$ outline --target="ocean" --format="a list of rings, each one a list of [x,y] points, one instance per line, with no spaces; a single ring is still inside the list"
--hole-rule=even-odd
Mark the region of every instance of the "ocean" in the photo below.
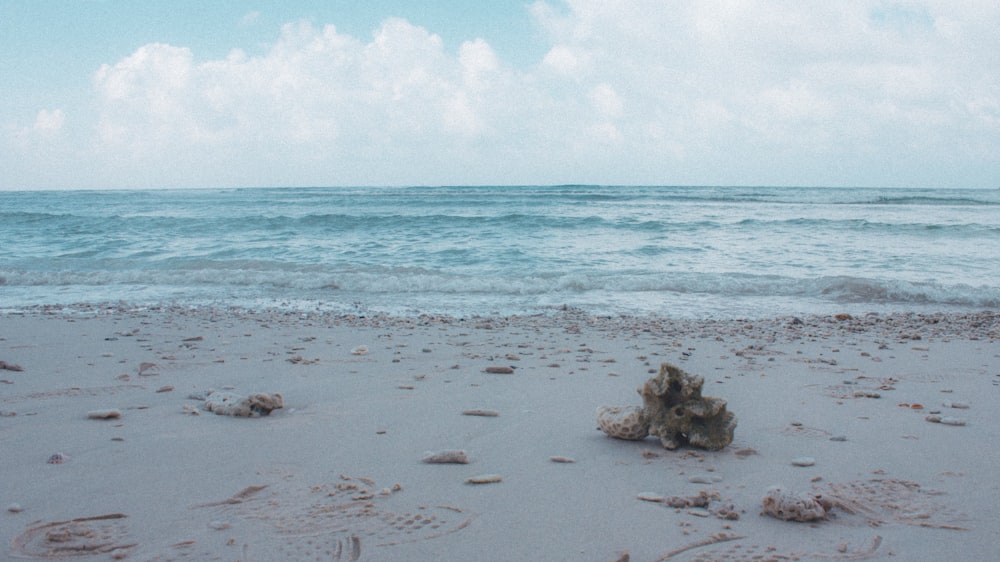
[[[682,318],[747,318],[828,313],[963,312],[1000,308],[1000,190],[750,187],[631,187],[577,185],[538,187],[269,188],[180,190],[0,192],[0,310],[13,311],[29,307],[109,303],[133,306],[227,306],[331,311],[349,314],[443,314],[462,316],[537,314],[572,306],[595,315],[654,314]]]

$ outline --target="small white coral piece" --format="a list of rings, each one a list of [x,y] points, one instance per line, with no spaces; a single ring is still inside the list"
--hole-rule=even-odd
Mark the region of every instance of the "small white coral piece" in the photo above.
[[[243,396],[229,392],[217,392],[212,392],[206,397],[205,404],[206,409],[219,415],[227,415],[241,417],[253,417],[269,415],[272,410],[283,408],[283,396],[279,393],[268,394],[264,393],[255,393],[247,396]]]
[[[597,411],[597,419],[600,429],[609,436],[620,439],[631,440],[641,440],[649,434],[649,424],[643,408],[638,406],[627,406],[623,407],[613,406],[600,406]]]
[[[783,520],[790,521],[805,522],[826,519],[827,509],[832,505],[819,497],[805,492],[795,493],[787,491],[780,486],[772,486],[767,491],[762,501],[763,509],[763,514]]]

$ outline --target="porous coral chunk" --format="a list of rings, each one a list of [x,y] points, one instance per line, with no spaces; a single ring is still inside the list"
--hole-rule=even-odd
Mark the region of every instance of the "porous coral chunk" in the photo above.
[[[682,445],[687,444],[709,450],[720,450],[732,442],[737,423],[735,415],[726,410],[726,401],[720,398],[702,396],[703,377],[690,374],[675,366],[663,363],[658,375],[648,380],[638,391],[643,399],[645,416],[649,423],[649,433],[659,437],[664,448],[675,449]]]
[[[780,486],[772,486],[767,491],[762,501],[763,509],[763,514],[783,520],[790,521],[805,522],[826,519],[827,511],[833,505],[829,502],[825,501],[821,497],[804,492],[796,493],[788,491]]]
[[[601,406],[597,411],[597,419],[600,429],[610,436],[615,438],[629,440],[641,440],[649,434],[649,425],[642,408],[637,406],[627,406],[623,407],[613,406]]]
[[[229,392],[212,392],[206,397],[205,404],[206,409],[219,415],[227,415],[241,417],[249,417],[266,416],[270,414],[272,410],[283,408],[283,396],[279,393],[255,393],[244,396]]]

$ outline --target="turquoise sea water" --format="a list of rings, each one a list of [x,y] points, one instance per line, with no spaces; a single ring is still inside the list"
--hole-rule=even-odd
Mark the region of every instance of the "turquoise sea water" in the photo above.
[[[458,315],[531,314],[567,304],[596,314],[653,313],[682,317],[728,318],[835,312],[964,311],[1000,308],[1000,190],[558,186],[554,187],[452,187],[20,192],[0,192],[0,309],[124,301],[131,305],[229,305],[405,314],[444,313]]]

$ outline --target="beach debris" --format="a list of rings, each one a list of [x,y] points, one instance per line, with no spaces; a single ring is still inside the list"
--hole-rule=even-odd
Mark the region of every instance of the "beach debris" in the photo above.
[[[677,508],[707,507],[711,502],[719,497],[718,493],[705,490],[701,490],[697,495],[691,496],[671,496],[664,499],[664,502],[667,506]]]
[[[432,464],[468,464],[469,460],[466,451],[462,450],[445,450],[438,452],[427,452],[421,462]]]
[[[497,474],[482,474],[475,476],[471,477],[465,480],[466,483],[471,484],[477,485],[482,484],[497,483],[502,482],[502,477]]]
[[[814,457],[802,456],[791,459],[791,465],[799,467],[809,467],[815,465],[816,461]]]
[[[159,374],[154,372],[160,368],[155,363],[149,362],[141,362],[138,368],[138,376],[151,376]]]
[[[5,362],[6,361],[0,361],[0,370],[5,370],[17,372],[21,372],[25,369],[19,365]]]
[[[71,457],[62,453],[53,453],[46,462],[49,464],[62,464],[68,461]]]
[[[509,366],[490,366],[485,369],[485,372],[491,374],[514,374],[514,368]]]
[[[174,386],[170,385],[166,385],[159,388],[154,392],[159,393],[169,392],[174,390]]]
[[[598,409],[598,423],[608,436],[626,439],[641,439],[643,427],[651,435],[658,436],[665,449],[673,450],[685,444],[709,450],[721,450],[732,442],[737,422],[736,417],[726,409],[726,401],[719,398],[701,396],[704,377],[690,374],[671,364],[662,363],[658,375],[649,379],[638,391],[643,400],[643,407],[602,407]]]
[[[320,362],[320,358],[307,359],[300,355],[297,355],[286,359],[287,362],[294,364],[310,365],[315,364]]]
[[[966,420],[949,416],[933,415],[927,415],[925,420],[932,423],[936,423],[953,426],[966,426]]]
[[[227,415],[239,417],[249,417],[268,416],[273,410],[283,408],[283,397],[281,393],[254,393],[244,396],[230,392],[211,391],[205,398],[205,409],[220,415]]]
[[[649,423],[643,408],[639,406],[600,406],[597,411],[597,419],[600,429],[610,436],[615,438],[627,440],[641,440],[649,435]]]
[[[786,521],[806,522],[826,519],[827,511],[833,507],[833,503],[819,494],[813,494],[806,492],[791,492],[778,485],[769,488],[762,501],[763,510],[762,514]]]
[[[471,409],[469,410],[463,410],[462,415],[470,416],[491,417],[499,417],[499,412],[495,410],[485,409]]]
[[[721,476],[710,474],[691,475],[687,480],[689,483],[704,484],[709,484],[718,483],[723,480]]]
[[[652,492],[641,492],[637,495],[637,499],[648,502],[659,503],[663,503],[667,499],[663,495]]]
[[[87,419],[94,419],[103,420],[112,419],[117,419],[121,417],[121,411],[117,409],[99,409],[97,410],[93,410],[87,413]]]

